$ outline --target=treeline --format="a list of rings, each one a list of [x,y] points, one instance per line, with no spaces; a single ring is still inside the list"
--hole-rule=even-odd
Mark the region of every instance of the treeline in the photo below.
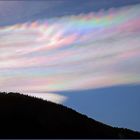
[[[0,94],[0,138],[140,138],[140,133],[136,132],[126,129],[118,128],[114,128],[94,120],[73,110],[62,105],[57,104],[34,97],[31,97],[27,95],[23,95],[18,93],[7,93],[3,92],[1,93]]]

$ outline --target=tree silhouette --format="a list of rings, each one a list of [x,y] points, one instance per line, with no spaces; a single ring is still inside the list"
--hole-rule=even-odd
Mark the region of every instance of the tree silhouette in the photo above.
[[[2,92],[4,93],[0,93],[0,138],[140,138],[140,134],[139,132],[135,132],[127,129],[118,128],[114,128],[110,126],[104,124],[87,117],[87,116],[79,113],[67,107],[47,101],[26,95],[24,95],[17,93],[8,93]]]

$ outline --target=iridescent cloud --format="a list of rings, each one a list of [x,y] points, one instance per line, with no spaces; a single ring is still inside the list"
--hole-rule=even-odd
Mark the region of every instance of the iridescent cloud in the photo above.
[[[5,91],[34,92],[49,92],[69,90],[74,90],[91,89],[109,86],[125,84],[140,84],[140,32],[140,5],[135,5],[114,9],[110,9],[106,11],[101,10],[101,11],[94,13],[75,15],[35,21],[22,24],[17,24],[13,26],[0,27],[0,89]]]

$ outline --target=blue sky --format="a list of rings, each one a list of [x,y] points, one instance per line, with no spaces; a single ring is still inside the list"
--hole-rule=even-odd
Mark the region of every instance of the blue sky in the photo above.
[[[64,104],[75,109],[80,112],[92,118],[110,125],[118,127],[123,127],[130,128],[134,130],[140,130],[140,113],[139,109],[140,103],[140,93],[139,95],[140,90],[140,86],[138,85],[126,85],[122,86],[116,86],[105,88],[95,89],[83,91],[73,92],[59,92],[63,95],[67,95],[69,98]]]
[[[19,91],[24,93],[32,91],[39,94],[43,92],[49,97],[52,92],[61,95],[56,98],[63,100],[64,97],[68,98],[63,104],[91,117],[96,120],[118,127],[126,127],[131,129],[140,131],[140,113],[139,109],[140,105],[140,63],[139,65],[140,53],[139,39],[140,29],[140,12],[139,8],[140,0],[51,0],[41,1],[0,1],[0,54],[1,58],[0,67],[0,88],[4,91]],[[113,18],[105,20],[105,18],[109,13],[113,14]],[[92,19],[85,22],[81,22],[82,20],[88,18]],[[97,22],[98,16],[101,16],[101,21]],[[53,49],[42,47],[47,45]],[[48,28],[51,33],[47,32]],[[62,41],[58,41],[61,37]],[[18,79],[20,82],[16,83]],[[101,47],[100,51],[97,50]],[[94,60],[95,63],[91,64]]]
[[[106,9],[125,6],[129,5],[138,4],[140,3],[140,0],[96,0],[72,0],[48,0],[42,1],[44,0],[38,1],[39,0],[31,1],[33,0],[28,1],[24,0],[22,1],[1,1],[0,4],[1,8],[0,9],[0,21],[1,19],[0,25],[2,26],[6,25],[19,23],[34,20],[44,18],[49,18],[67,15],[71,15],[75,14],[86,13],[93,11],[97,11],[101,9]]]

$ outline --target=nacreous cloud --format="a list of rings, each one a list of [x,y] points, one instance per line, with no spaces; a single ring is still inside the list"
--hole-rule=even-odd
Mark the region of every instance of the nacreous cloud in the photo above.
[[[140,5],[136,5],[114,9],[110,9],[107,11],[100,11],[96,13],[92,13],[61,17],[19,24],[13,26],[1,27],[0,30],[0,89],[6,91],[31,92],[49,92],[69,90],[75,90],[90,89],[123,84],[140,84]]]

